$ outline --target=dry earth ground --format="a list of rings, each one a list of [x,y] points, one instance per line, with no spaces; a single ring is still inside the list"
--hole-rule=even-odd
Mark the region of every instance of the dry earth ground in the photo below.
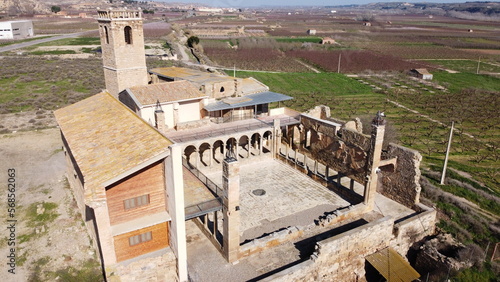
[[[27,131],[0,135],[0,154],[2,158],[0,165],[0,190],[1,206],[0,219],[5,227],[8,218],[7,209],[8,169],[15,169],[16,199],[15,219],[17,220],[15,232],[16,240],[15,252],[16,260],[15,275],[8,272],[9,267],[4,262],[0,268],[0,280],[5,281],[52,281],[60,279],[64,281],[75,280],[71,277],[92,277],[99,279],[100,267],[97,262],[96,252],[91,246],[90,238],[87,233],[65,176],[65,160],[59,131],[56,127],[50,129]],[[3,227],[0,236],[0,255],[5,259],[9,253],[8,238],[10,231]]]

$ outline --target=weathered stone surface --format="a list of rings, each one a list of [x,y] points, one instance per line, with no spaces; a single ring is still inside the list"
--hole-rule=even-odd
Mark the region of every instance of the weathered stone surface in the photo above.
[[[397,158],[396,166],[393,172],[382,168],[381,170],[383,187],[380,192],[384,195],[408,207],[413,208],[418,203],[421,189],[419,181],[421,175],[419,167],[422,157],[419,152],[408,148],[390,143],[386,154],[386,158]]]
[[[393,221],[392,217],[385,217],[333,237],[324,240],[317,243],[315,252],[308,261],[302,263],[291,269],[278,273],[267,278],[262,281],[333,281],[365,281],[365,256],[373,253],[388,246],[392,237]]]

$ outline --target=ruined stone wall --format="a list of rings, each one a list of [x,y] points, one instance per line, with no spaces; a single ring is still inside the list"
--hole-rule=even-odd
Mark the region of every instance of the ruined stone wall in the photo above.
[[[382,174],[381,181],[383,185],[381,190],[378,192],[389,198],[410,208],[414,208],[415,204],[419,203],[419,199],[421,188],[419,182],[421,173],[419,168],[422,157],[419,152],[402,146],[390,143],[388,147],[387,152],[384,156],[386,159],[397,158],[396,166],[394,170],[386,170],[382,169],[381,174]]]
[[[309,130],[311,133],[311,144],[309,149],[305,149],[305,137],[299,148],[300,152],[306,154],[310,157],[317,160],[323,164],[363,184],[366,182],[367,168],[366,170],[368,153],[370,149],[370,137],[353,130],[342,128],[340,124],[335,123],[306,115],[301,115],[301,126],[305,136]]]
[[[394,224],[394,233],[395,237],[390,244],[399,254],[405,257],[411,245],[429,235],[433,235],[435,231],[436,215],[436,210],[425,206],[419,203],[418,206],[422,211]]]
[[[388,246],[392,236],[393,224],[393,219],[390,217],[385,217],[377,220],[317,243],[316,252],[311,256],[311,260],[300,264],[292,269],[288,269],[268,277],[261,281],[284,281],[282,282],[294,281],[365,281],[365,256],[369,255]]]

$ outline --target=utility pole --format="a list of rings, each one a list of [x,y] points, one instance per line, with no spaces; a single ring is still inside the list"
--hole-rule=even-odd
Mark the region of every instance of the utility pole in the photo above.
[[[235,76],[236,72],[235,63],[233,66],[233,77],[236,77],[236,74]]]
[[[454,127],[454,121],[452,121],[452,123],[449,138],[446,152],[443,169],[440,184],[443,185],[444,185],[446,171],[449,154],[450,149],[452,140],[453,133]]]
[[[340,73],[341,59],[341,53],[339,54],[338,67],[338,73]]]
[[[479,57],[478,62],[476,74],[479,74],[480,62],[481,57]]]

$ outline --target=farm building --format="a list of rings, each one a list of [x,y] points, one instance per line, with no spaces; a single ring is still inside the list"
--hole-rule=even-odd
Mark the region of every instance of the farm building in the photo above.
[[[14,21],[0,22],[0,39],[18,39],[35,36],[34,35],[33,25],[31,20],[25,20],[21,21]]]
[[[433,79],[433,75],[430,73],[429,73],[427,69],[423,68],[421,69],[412,69],[411,72],[412,75],[421,79],[427,80],[431,80]]]
[[[405,259],[409,246],[434,232],[436,211],[420,203],[419,166],[421,159],[419,152],[392,143],[382,150],[385,128],[383,114],[377,114],[370,125],[371,135],[362,134],[360,120],[341,122],[332,118],[328,106],[319,106],[304,114],[278,105],[280,101],[292,98],[286,95],[275,93],[253,80],[247,85],[238,79],[182,68],[159,68],[148,72],[145,67],[141,12],[129,10],[99,10],[99,25],[107,90],[54,112],[60,128],[67,161],[67,176],[80,210],[99,254],[108,281],[126,275],[128,280],[142,280],[146,277],[164,281],[196,281],[216,268],[218,281],[240,280],[305,281],[327,276],[331,281],[364,280],[369,263],[387,279],[398,276],[409,282],[420,277]],[[217,119],[210,112],[241,114],[241,119]],[[288,258],[270,253],[282,254],[299,245]],[[388,273],[383,265],[398,265]],[[128,56],[122,56],[121,48],[126,48]],[[252,266],[257,261],[266,267]],[[278,107],[270,108],[273,101]]]
[[[310,35],[316,35],[317,31],[314,29],[309,29],[308,31],[307,29],[307,34]]]

